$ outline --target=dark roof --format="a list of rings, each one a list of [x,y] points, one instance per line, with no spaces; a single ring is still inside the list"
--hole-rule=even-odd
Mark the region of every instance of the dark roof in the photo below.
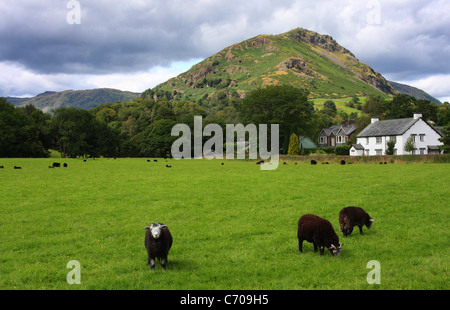
[[[389,136],[402,135],[421,118],[416,119],[412,118],[405,118],[403,119],[396,119],[380,121],[370,124],[357,135],[357,137],[363,137],[384,136]]]
[[[352,147],[353,147],[357,150],[364,150],[364,147],[360,144],[353,144]]]
[[[352,125],[334,125],[328,128],[326,128],[322,129],[322,130],[326,136],[330,136],[333,132],[335,136],[336,135],[337,135],[340,130],[342,129],[347,136],[354,132],[357,128],[354,124],[350,124]],[[322,136],[322,131],[321,134]]]

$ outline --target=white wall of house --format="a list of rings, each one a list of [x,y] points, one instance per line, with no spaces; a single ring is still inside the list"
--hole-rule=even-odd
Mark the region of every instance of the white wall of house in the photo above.
[[[424,121],[420,119],[409,129],[402,135],[392,136],[370,137],[365,137],[357,138],[357,144],[361,144],[365,148],[364,155],[368,156],[381,155],[386,155],[387,142],[392,139],[396,139],[395,150],[395,155],[402,155],[411,154],[411,153],[404,151],[404,146],[407,140],[410,136],[414,136],[416,150],[413,153],[418,155],[421,154],[425,155],[428,154],[428,145],[442,145],[444,144],[437,139],[441,138],[439,134]]]

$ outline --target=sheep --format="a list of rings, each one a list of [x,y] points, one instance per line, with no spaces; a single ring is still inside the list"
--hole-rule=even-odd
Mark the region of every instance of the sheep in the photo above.
[[[358,226],[360,230],[360,234],[363,234],[362,228],[364,224],[369,229],[374,221],[369,215],[369,214],[359,207],[350,206],[344,208],[340,211],[339,216],[340,231],[343,232],[344,237],[349,236],[352,232],[354,226]]]
[[[167,168],[171,168],[172,166],[169,164],[166,165]]]
[[[0,169],[4,169],[4,166],[0,166]]]
[[[64,162],[63,167],[67,168],[69,166],[67,165],[69,164],[65,163]]]
[[[256,163],[258,165],[264,164],[264,160],[261,160]]]
[[[163,270],[166,270],[167,260],[167,256],[172,244],[173,239],[171,234],[167,226],[161,223],[154,223],[149,226],[145,227],[146,232],[145,239],[145,246],[147,250],[148,254],[148,264],[146,264],[151,266],[151,270],[153,271],[155,267],[155,260],[157,257],[160,261]]]
[[[22,169],[22,167],[14,166],[14,169]]]
[[[341,160],[340,163],[341,165],[345,165],[346,164],[345,160]]]
[[[56,162],[55,162],[51,165],[54,167],[61,167],[61,164]]]
[[[316,215],[310,214],[306,214],[301,216],[298,222],[298,230],[297,235],[299,243],[299,251],[303,253],[302,245],[304,240],[313,243],[314,247],[314,251],[317,252],[318,246],[320,250],[320,256],[324,256],[324,247],[327,247],[332,255],[335,257],[339,256],[341,252],[343,244],[339,244],[339,238],[335,232],[331,223],[327,220],[320,217]]]
[[[310,164],[311,162],[311,165],[317,165],[317,161],[315,160],[311,160]]]

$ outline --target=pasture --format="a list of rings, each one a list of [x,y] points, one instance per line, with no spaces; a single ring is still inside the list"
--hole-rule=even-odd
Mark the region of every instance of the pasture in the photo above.
[[[254,161],[210,160],[168,160],[172,167],[167,169],[165,159],[149,163],[144,159],[112,159],[82,160],[54,159],[0,159],[0,194],[0,289],[213,289],[286,290],[309,289],[425,289],[450,289],[449,272],[450,164],[357,164],[341,166],[336,164],[311,166],[305,163],[282,165],[275,171],[261,171]],[[331,221],[343,245],[341,256],[333,258],[327,250],[323,258],[313,251],[313,244],[303,243],[304,254],[299,253],[296,233],[299,216],[312,212]],[[147,254],[144,246],[145,226],[158,221],[167,224],[174,238],[166,273],[158,263],[153,273],[147,265]],[[343,207],[351,205],[363,207],[375,221],[369,231],[365,226],[363,236],[356,227],[351,236],[345,239],[339,230],[338,213]],[[81,285],[69,285],[65,279],[70,270],[66,266],[70,260],[78,260],[81,266]],[[371,259],[379,261],[381,268],[381,284],[368,285],[366,278],[370,270],[366,266]],[[68,163],[68,168],[48,169],[53,161]],[[14,165],[21,166],[22,170],[13,170]]]

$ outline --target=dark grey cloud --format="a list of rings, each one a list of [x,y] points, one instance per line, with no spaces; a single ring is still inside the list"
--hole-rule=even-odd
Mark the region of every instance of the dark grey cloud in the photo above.
[[[142,78],[142,74],[160,67],[170,67],[173,63],[205,58],[234,43],[262,34],[278,34],[297,27],[302,27],[333,36],[339,43],[352,51],[358,58],[389,78],[397,80],[423,80],[432,76],[448,76],[450,65],[450,20],[446,15],[450,10],[450,2],[446,0],[360,0],[323,0],[319,1],[301,0],[272,1],[268,0],[156,0],[150,1],[134,0],[124,1],[114,0],[78,1],[81,6],[81,25],[71,25],[67,23],[67,15],[71,11],[65,7],[69,0],[49,0],[45,1],[25,0],[0,0],[0,64],[2,68],[11,68],[25,80],[42,79],[33,83],[42,86],[67,87],[72,75],[74,88],[88,83],[78,81],[88,75],[98,83],[104,78],[105,84],[113,81],[111,75],[124,74],[129,79],[133,79],[133,73]],[[20,89],[11,82],[0,81],[0,95],[12,89]],[[439,92],[447,92],[443,86]],[[3,81],[6,73],[0,74]],[[60,78],[64,83],[56,83]]]

